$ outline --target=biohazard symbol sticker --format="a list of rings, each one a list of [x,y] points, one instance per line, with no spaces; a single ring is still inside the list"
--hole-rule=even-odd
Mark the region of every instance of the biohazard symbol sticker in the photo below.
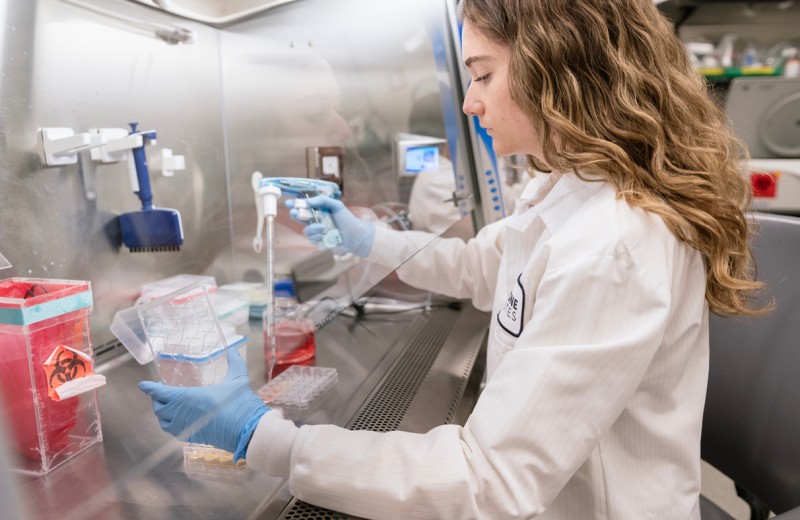
[[[43,365],[47,376],[48,390],[48,396],[57,401],[61,399],[56,390],[64,384],[93,374],[91,359],[87,354],[63,345],[58,346]]]

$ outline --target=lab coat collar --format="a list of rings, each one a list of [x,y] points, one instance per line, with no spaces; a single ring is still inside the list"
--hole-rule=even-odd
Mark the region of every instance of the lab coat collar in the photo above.
[[[524,216],[518,220],[525,228],[533,219],[534,215],[539,217],[551,234],[556,232],[586,201],[596,193],[607,186],[606,182],[599,180],[583,180],[572,172],[561,173],[555,172],[548,174],[539,174],[526,188],[517,205],[516,213]]]

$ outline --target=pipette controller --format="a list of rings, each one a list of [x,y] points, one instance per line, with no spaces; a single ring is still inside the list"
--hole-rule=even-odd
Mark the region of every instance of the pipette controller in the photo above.
[[[285,177],[266,177],[260,179],[260,188],[270,186],[279,188],[283,194],[288,194],[295,197],[295,207],[299,219],[305,222],[315,222],[324,225],[322,245],[327,248],[332,249],[342,243],[342,237],[335,225],[332,216],[327,210],[321,209],[309,208],[306,199],[319,195],[324,195],[336,199],[341,199],[341,191],[338,185],[332,182],[316,179]]]

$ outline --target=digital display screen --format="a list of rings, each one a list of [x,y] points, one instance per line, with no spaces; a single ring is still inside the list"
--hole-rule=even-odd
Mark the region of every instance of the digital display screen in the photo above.
[[[423,171],[439,171],[439,146],[433,146],[428,146],[410,147],[406,149],[405,160],[405,169],[406,173],[413,174],[419,173]]]

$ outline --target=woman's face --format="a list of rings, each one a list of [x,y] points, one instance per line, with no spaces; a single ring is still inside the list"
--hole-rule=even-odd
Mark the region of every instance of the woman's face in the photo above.
[[[508,83],[508,71],[510,56],[510,50],[491,41],[478,32],[467,20],[463,26],[462,43],[464,63],[472,78],[463,105],[464,114],[478,116],[481,125],[492,138],[493,148],[498,155],[505,156],[519,153],[533,155],[543,161],[541,146],[538,133],[531,122],[519,107],[512,101]]]

